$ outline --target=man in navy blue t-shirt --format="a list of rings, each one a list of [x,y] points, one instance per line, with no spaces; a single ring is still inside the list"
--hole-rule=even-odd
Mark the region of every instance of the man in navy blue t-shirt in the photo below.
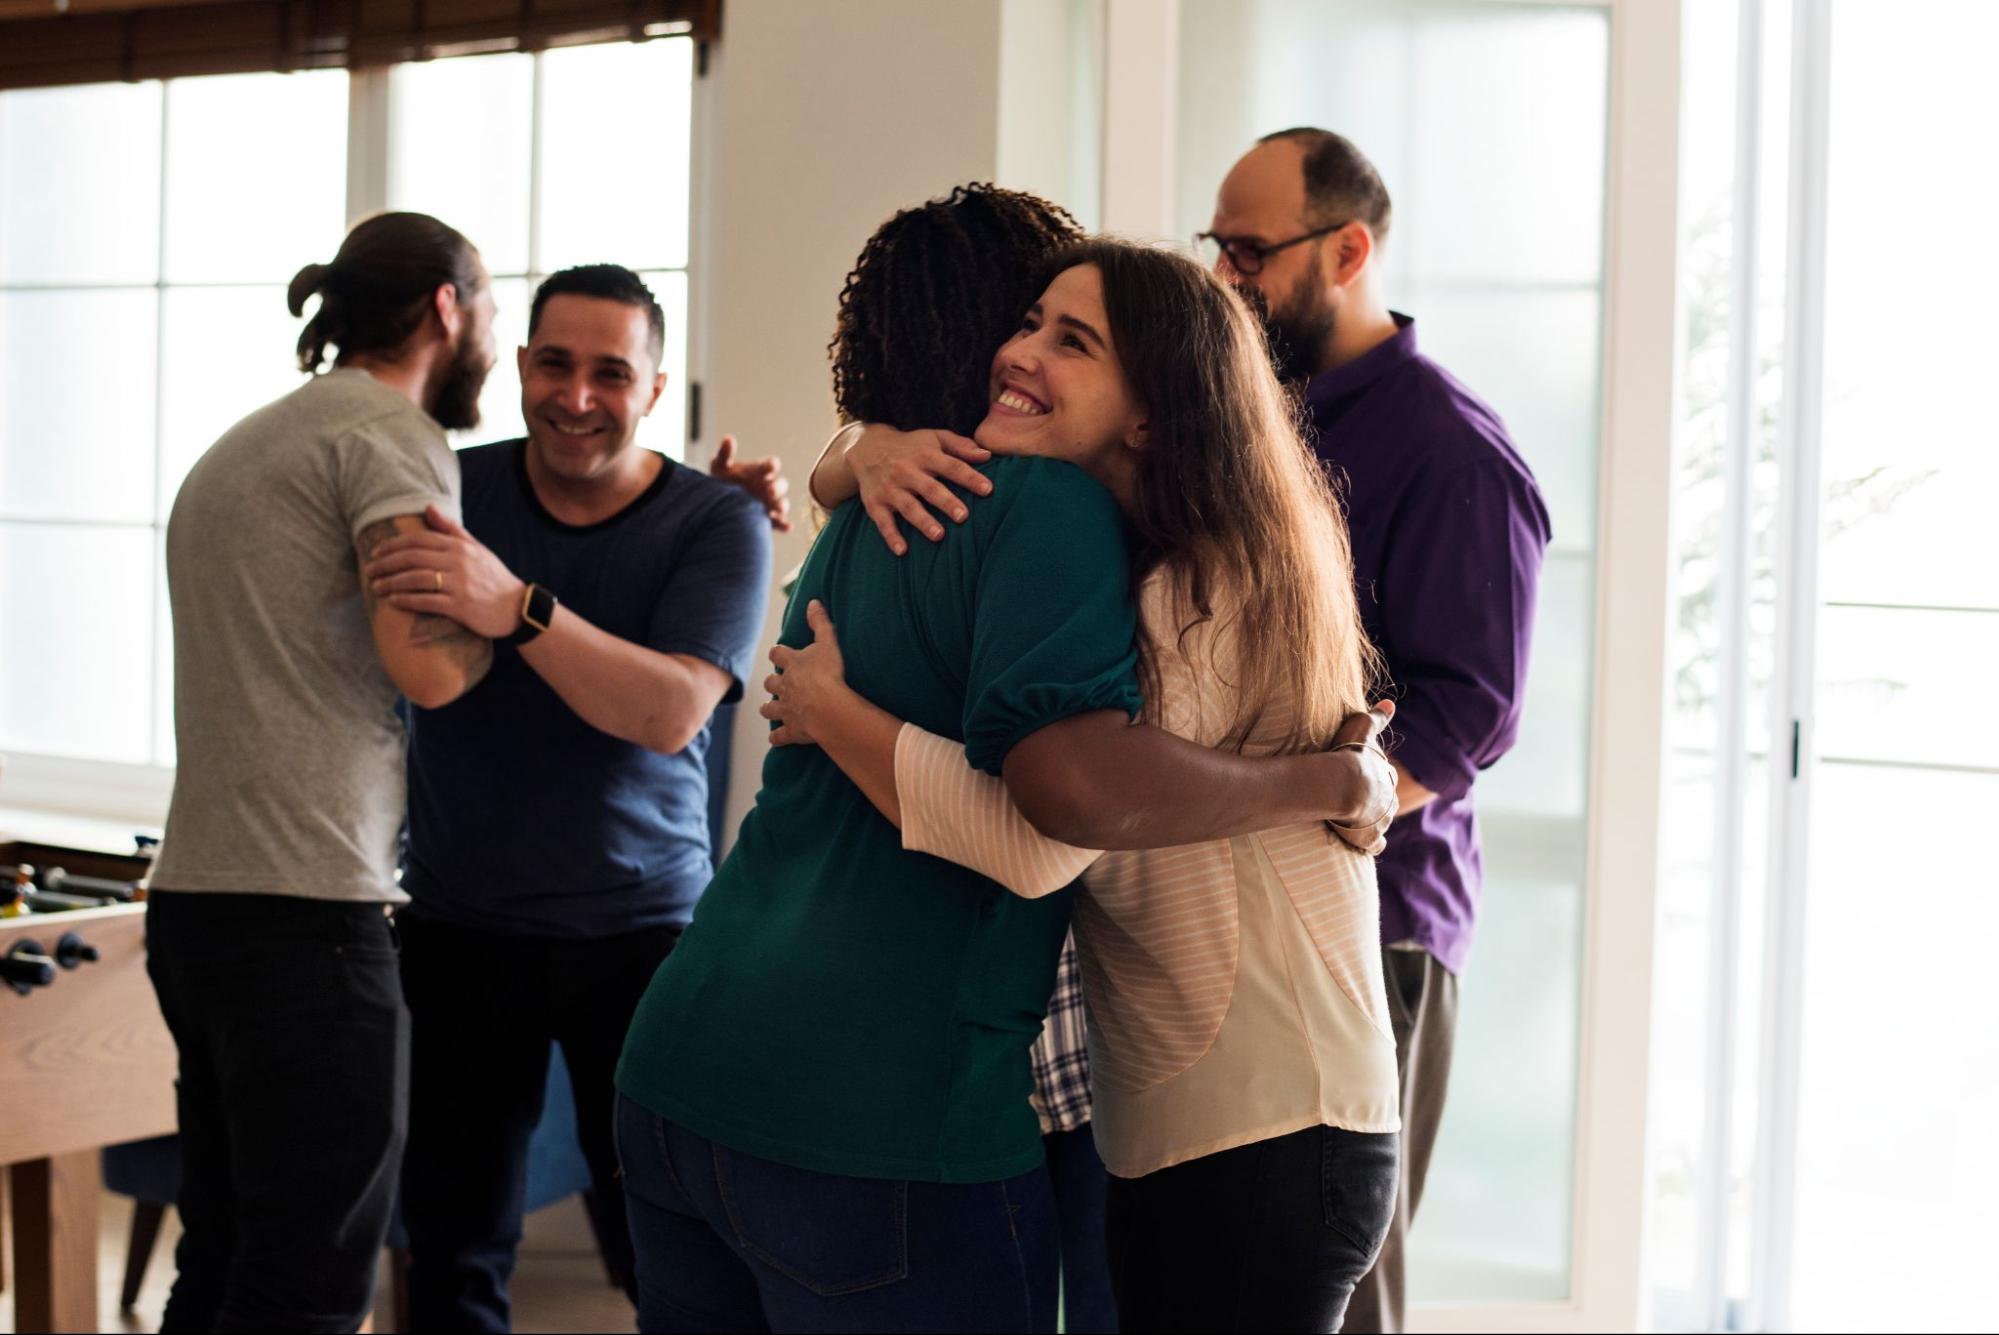
[[[638,276],[617,266],[593,265],[553,275],[537,290],[519,363],[527,438],[461,451],[464,527],[432,513],[429,530],[383,543],[366,572],[375,593],[412,612],[447,617],[496,641],[493,669],[477,689],[440,710],[409,710],[409,842],[403,884],[413,903],[400,914],[403,983],[412,1018],[410,1132],[403,1173],[403,1207],[411,1243],[410,1314],[416,1328],[508,1329],[507,1285],[520,1235],[528,1139],[540,1116],[551,1042],[561,1043],[574,1091],[580,1141],[596,1182],[594,1218],[609,1264],[630,1289],[630,1252],[611,1136],[614,1069],[632,1012],[712,875],[705,764],[715,707],[741,697],[765,614],[771,568],[770,513],[742,487],[709,477],[633,444],[639,426],[662,393],[663,313]]]

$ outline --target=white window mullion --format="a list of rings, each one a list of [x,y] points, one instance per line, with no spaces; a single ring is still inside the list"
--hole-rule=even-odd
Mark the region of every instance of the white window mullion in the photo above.
[[[350,71],[346,205],[348,225],[388,208],[391,171],[391,144],[390,125],[393,112],[393,82],[390,67],[380,66]]]
[[[527,231],[528,243],[528,276],[530,292],[543,276],[541,213],[545,86],[544,53],[538,51],[533,54],[530,112],[530,133],[528,175],[529,182]]]
[[[1766,933],[1749,1329],[1776,1332],[1788,1330],[1794,1233],[1806,905],[1808,885],[1820,546],[1822,529],[1822,424],[1824,400],[1824,317],[1831,7],[1820,0],[1799,0],[1794,7],[1786,338],[1787,377],[1780,426],[1782,485],[1777,664],[1772,701],[1770,896]]]
[[[1728,1330],[1730,1227],[1745,831],[1744,818],[1750,763],[1748,746],[1750,595],[1754,543],[1751,499],[1757,443],[1757,338],[1758,242],[1760,219],[1764,7],[1761,0],[1739,0],[1736,59],[1728,417],[1723,447],[1724,503],[1717,564],[1717,676],[1716,767],[1710,901],[1705,1096],[1697,1185],[1696,1311],[1703,1330]]]

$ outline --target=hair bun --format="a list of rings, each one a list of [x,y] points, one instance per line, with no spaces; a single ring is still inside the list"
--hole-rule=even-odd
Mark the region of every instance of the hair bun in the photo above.
[[[288,308],[294,317],[301,316],[307,299],[322,290],[331,267],[321,263],[310,263],[300,269],[291,281],[287,291]]]

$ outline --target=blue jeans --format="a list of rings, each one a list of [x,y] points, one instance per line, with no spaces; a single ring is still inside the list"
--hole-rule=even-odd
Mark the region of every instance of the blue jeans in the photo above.
[[[1062,1326],[1067,1335],[1108,1335],[1119,1330],[1108,1265],[1105,1240],[1105,1218],[1108,1175],[1094,1143],[1092,1127],[1087,1123],[1075,1129],[1044,1134],[1043,1141],[1060,1226]]]
[[[1055,1322],[1058,1229],[1046,1169],[993,1183],[953,1184],[844,1177],[795,1168],[725,1149],[619,1096],[617,1136],[637,1265],[641,1332],[888,1331],[1053,1331]]]

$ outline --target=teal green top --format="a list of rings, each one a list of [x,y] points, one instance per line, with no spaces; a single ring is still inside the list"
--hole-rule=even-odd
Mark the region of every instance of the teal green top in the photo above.
[[[676,949],[655,976],[630,1028],[616,1083],[634,1101],[720,1145],[792,1166],[848,1176],[951,1182],[991,1181],[1032,1170],[1043,1158],[1027,1054],[1042,1024],[1070,911],[1069,892],[1027,901],[973,871],[901,847],[900,834],[816,746],[771,749],[755,805]],[[837,625],[848,681],[865,698],[930,731],[964,741],[970,762],[995,775],[1016,741],[1062,718],[1097,709],[1139,710],[1124,528],[1112,496],[1075,466],[1041,458],[1002,458],[981,468],[996,486],[940,544],[913,539],[908,556],[893,557],[858,503],[840,508],[812,548],[786,612],[781,643],[807,645],[806,603],[821,599]]]

